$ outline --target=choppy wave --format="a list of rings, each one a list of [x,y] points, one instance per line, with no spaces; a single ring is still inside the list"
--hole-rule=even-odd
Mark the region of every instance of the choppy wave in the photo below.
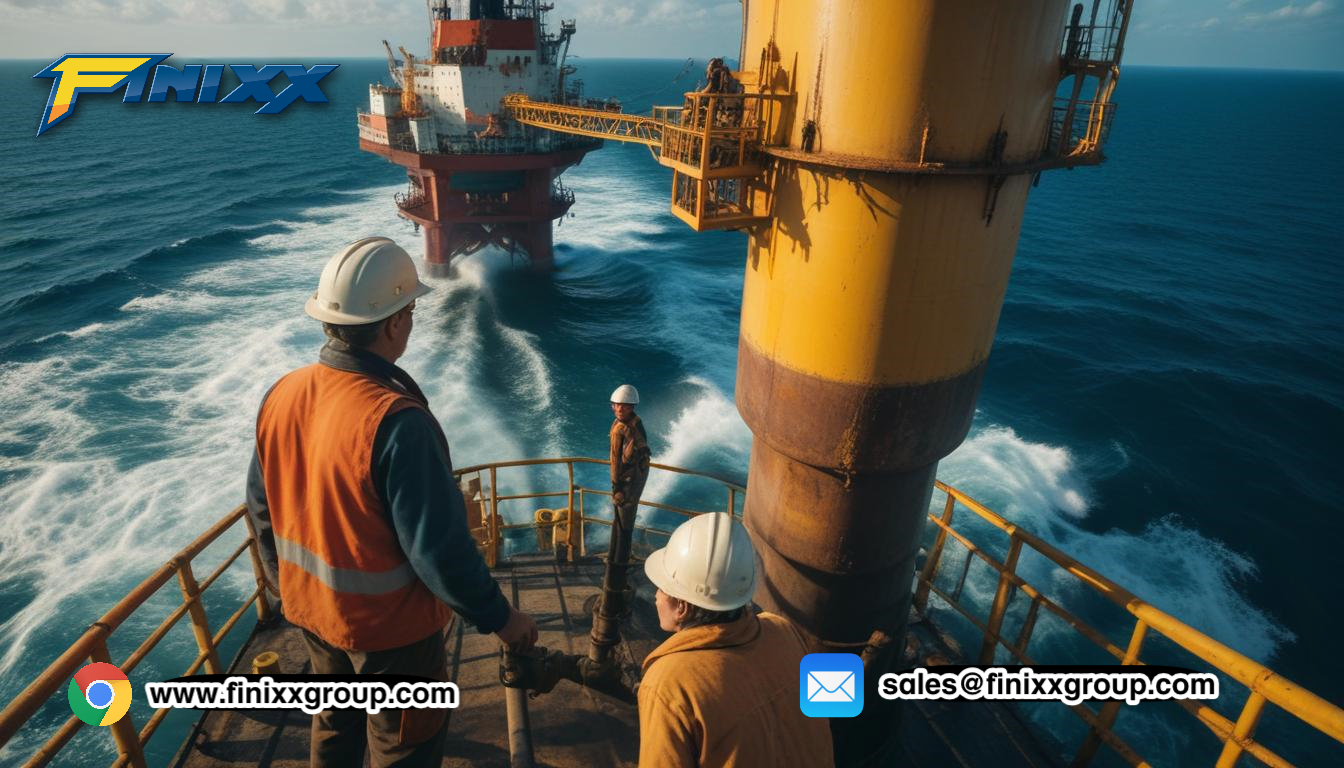
[[[283,373],[314,360],[322,334],[300,311],[326,255],[338,249],[356,231],[408,233],[378,193],[306,213],[342,219],[346,227],[322,227],[300,220],[272,232],[222,234],[238,247],[235,259],[194,273],[174,287],[134,296],[111,317],[64,334],[58,354],[0,366],[0,397],[9,413],[0,428],[5,481],[0,494],[7,524],[0,527],[0,573],[6,588],[32,595],[0,627],[0,673],[7,677],[47,655],[32,649],[58,646],[68,639],[68,616],[81,616],[81,627],[94,617],[111,584],[123,590],[150,571],[239,501],[255,409],[264,390]],[[473,383],[484,353],[477,323],[484,272],[467,264],[451,279],[425,278],[437,289],[418,303],[417,321],[428,328],[415,335],[402,364],[421,381],[440,419],[447,425],[458,462],[518,456],[524,449],[493,408],[482,408]],[[508,349],[532,366],[524,369],[546,387],[546,364],[525,334],[504,330]]]
[[[1288,110],[1319,126],[1322,82],[1275,79],[1251,98],[1236,98],[1234,76],[1176,90],[1266,111],[1267,120],[1179,126],[1163,114],[1162,88],[1205,75],[1135,73],[1106,168],[1050,177],[1032,197],[974,433],[941,467],[939,475],[1171,613],[1261,661],[1282,658],[1285,673],[1313,686],[1338,687],[1330,618],[1293,593],[1327,581],[1339,489],[1329,456],[1340,428],[1339,358],[1338,156],[1316,153],[1305,173],[1280,156],[1257,189],[1242,183],[1258,166],[1224,162],[1228,146],[1292,146],[1255,133]],[[34,145],[0,141],[15,192],[0,202],[6,234],[0,314],[0,617],[0,697],[12,693],[111,602],[239,500],[256,402],[275,377],[314,358],[322,333],[301,311],[325,259],[350,238],[372,233],[391,234],[415,253],[418,237],[396,214],[390,195],[405,183],[401,170],[353,150],[348,114],[312,109],[307,133],[293,131],[294,121],[246,122],[276,158],[206,162],[234,150],[232,134],[197,134],[199,124],[165,122],[165,139],[191,140],[199,154],[165,159],[162,149],[140,148],[109,161],[105,142],[83,141],[77,128]],[[565,173],[578,202],[556,233],[559,271],[530,285],[490,251],[463,262],[452,276],[426,278],[436,290],[421,300],[404,366],[422,383],[449,435],[456,465],[540,455],[603,453],[605,394],[622,379],[640,385],[656,459],[742,480],[752,439],[731,403],[743,248],[740,234],[691,235],[667,212],[668,176],[640,150],[611,146]],[[115,186],[110,169],[141,174],[132,182],[155,197],[84,206],[86,189],[48,182],[56,154],[62,167],[94,171],[88,182]],[[642,65],[619,64],[588,80],[597,93],[603,77],[632,93]],[[654,478],[649,495],[690,493],[691,481]],[[1155,730],[1143,738],[1178,754],[1179,736]],[[1160,136],[1137,133],[1145,109],[1165,126]],[[1080,219],[1080,200],[1128,199],[1130,207],[1090,207]],[[1054,576],[1027,561],[1026,573],[1060,590]],[[970,593],[992,593],[993,583],[973,574]],[[349,100],[364,98],[363,79],[351,76]],[[1166,140],[1184,133],[1205,137],[1195,145]],[[0,115],[0,130],[32,139]],[[1278,509],[1294,509],[1292,523],[1273,521]],[[1081,248],[1080,226],[1094,234]]]
[[[1068,448],[1026,441],[1008,427],[993,425],[976,430],[957,450],[939,464],[939,479],[972,495],[1013,522],[1038,535],[1149,602],[1255,659],[1271,660],[1279,648],[1296,637],[1271,615],[1250,602],[1243,587],[1259,575],[1253,561],[1195,530],[1172,509],[1134,531],[1112,530],[1096,532],[1085,527],[1090,507],[1089,478],[1078,469],[1079,461]],[[992,595],[997,581],[987,576],[976,585],[983,596]],[[1049,582],[1055,578],[1050,569],[1037,560],[1034,575]],[[1083,591],[1065,583],[1075,595]]]

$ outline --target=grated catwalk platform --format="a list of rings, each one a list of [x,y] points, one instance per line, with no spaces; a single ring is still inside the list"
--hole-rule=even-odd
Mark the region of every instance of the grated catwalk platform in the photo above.
[[[911,766],[978,765],[1037,767],[1060,765],[1006,706],[984,702],[920,702],[905,709],[901,757]],[[528,700],[535,765],[557,768],[636,766],[638,759],[638,716],[634,708],[562,681],[553,692]],[[504,688],[500,685],[498,639],[480,634],[467,623],[455,619],[447,635],[450,677],[460,688],[461,704],[451,715],[444,767],[510,766],[509,738]],[[591,611],[599,591],[603,567],[600,558],[591,557],[573,564],[556,564],[549,554],[514,557],[493,571],[508,597],[538,620],[541,646],[580,654],[587,649]],[[173,763],[178,768],[223,768],[227,766],[307,767],[310,717],[299,710],[214,711],[205,714]],[[618,653],[629,679],[636,679],[641,661],[667,636],[658,628],[651,587],[638,568],[634,572],[637,598]],[[252,657],[266,649],[280,654],[280,673],[307,672],[307,653],[299,630],[283,620],[272,627],[256,631],[229,670],[240,674],[249,671]],[[955,660],[956,650],[943,644],[943,637],[932,624],[912,616],[913,650],[922,661],[934,653]]]

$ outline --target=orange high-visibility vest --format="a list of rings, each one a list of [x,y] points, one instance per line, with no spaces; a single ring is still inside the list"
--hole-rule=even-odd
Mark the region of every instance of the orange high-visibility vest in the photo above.
[[[419,402],[369,376],[315,364],[287,374],[275,385],[260,410],[257,427],[257,445],[279,562],[279,577],[285,617],[334,646],[357,651],[386,650],[419,641],[445,626],[452,612],[417,577],[401,546],[373,482],[373,447],[379,425],[386,416],[409,407],[423,407]]]

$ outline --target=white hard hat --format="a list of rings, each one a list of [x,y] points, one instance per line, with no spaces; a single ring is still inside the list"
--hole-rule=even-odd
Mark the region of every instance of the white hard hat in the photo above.
[[[623,384],[613,391],[610,400],[613,403],[637,405],[639,402],[639,395],[637,390],[634,386],[627,384]]]
[[[349,244],[328,262],[321,275],[318,289],[306,303],[305,310],[308,315],[323,322],[339,325],[360,325],[375,322],[389,317],[429,291],[429,287],[420,282],[413,260],[407,252],[390,239],[383,237],[368,237]]]
[[[742,607],[751,601],[756,581],[755,554],[748,532],[742,524],[727,512],[701,514],[682,524],[673,532],[666,547],[652,553],[645,562],[645,573],[653,583],[666,594],[709,610],[726,611]]]

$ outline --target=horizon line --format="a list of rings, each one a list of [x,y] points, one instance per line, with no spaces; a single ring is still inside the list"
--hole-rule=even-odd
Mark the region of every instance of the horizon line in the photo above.
[[[1296,66],[1261,66],[1197,64],[1143,63],[1122,64],[1122,69],[1170,69],[1219,70],[1262,72],[1344,73],[1344,68],[1316,68]],[[694,55],[683,57],[614,56],[586,56],[572,55],[568,58],[583,61],[683,61],[687,58],[695,60],[713,57]],[[287,58],[358,60],[385,61],[385,57],[378,55],[361,56],[314,54],[301,54],[297,56],[286,54]],[[265,57],[280,60],[277,56],[270,54],[215,54],[197,55],[180,55],[183,59],[196,60],[227,58],[245,58],[256,59]],[[26,61],[39,62],[48,61],[48,58],[0,56],[0,61]],[[71,51],[57,56],[74,55]],[[108,50],[97,53],[113,53]],[[90,51],[76,53],[94,53]],[[179,57],[175,53],[170,56]]]

